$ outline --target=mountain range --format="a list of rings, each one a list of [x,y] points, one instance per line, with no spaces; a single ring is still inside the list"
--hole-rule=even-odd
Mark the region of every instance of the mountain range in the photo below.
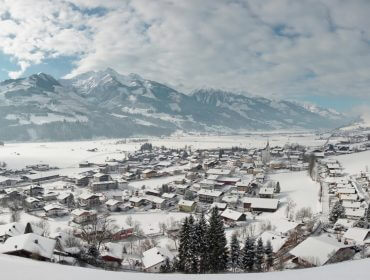
[[[326,129],[336,127],[348,122],[345,116],[333,110],[310,105],[303,105],[293,101],[268,99],[243,95],[216,89],[201,89],[185,94],[161,83],[145,79],[136,74],[122,75],[110,68],[105,70],[87,72],[68,79],[57,79],[45,73],[36,74],[23,78],[6,80],[0,83],[0,139],[21,141],[38,140],[59,140],[88,139],[102,137],[158,136],[167,135],[177,132],[232,133],[256,130],[296,129]]]

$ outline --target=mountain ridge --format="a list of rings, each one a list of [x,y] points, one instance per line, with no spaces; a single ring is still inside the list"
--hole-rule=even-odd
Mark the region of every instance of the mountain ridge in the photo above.
[[[148,80],[136,74],[123,75],[110,68],[98,71],[90,71],[68,79],[56,79],[50,75],[43,73],[34,74],[20,79],[11,79],[0,82],[0,139],[9,140],[61,140],[88,139],[96,137],[127,137],[141,135],[155,136],[166,135],[179,131],[213,133],[217,132],[232,133],[251,130],[300,129],[332,128],[344,124],[345,115],[317,106],[304,106],[294,102],[283,100],[273,100],[262,97],[254,97],[217,89],[198,89],[189,94],[185,94],[159,82]]]

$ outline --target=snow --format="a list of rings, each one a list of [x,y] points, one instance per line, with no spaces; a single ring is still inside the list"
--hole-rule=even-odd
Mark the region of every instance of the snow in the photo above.
[[[117,272],[67,266],[62,265],[36,261],[12,256],[0,255],[0,270],[3,276],[13,280],[24,280],[26,275],[27,280],[40,280],[41,275],[48,275],[54,280],[76,279],[83,280],[99,280],[104,279],[117,280],[125,278],[135,280],[150,280],[154,279],[173,280],[222,280],[226,279],[235,280],[272,280],[280,279],[289,280],[334,279],[338,280],[359,279],[368,279],[368,268],[370,265],[370,259],[347,262],[322,267],[299,270],[292,270],[280,272],[239,274],[198,275],[180,274],[167,274],[157,275],[141,273]]]
[[[294,201],[299,208],[304,207],[310,207],[314,213],[321,211],[321,206],[319,202],[318,196],[320,188],[319,183],[315,182],[308,176],[307,171],[301,171],[299,172],[281,173],[270,175],[271,179],[280,182],[281,190],[280,194],[276,194],[275,198],[279,199],[282,203],[284,207],[279,207],[279,212],[285,209],[287,200],[289,198]]]
[[[46,238],[33,233],[26,234],[11,237],[6,240],[4,244],[0,245],[0,253],[8,252],[12,252],[22,250],[39,254],[40,256],[51,259],[56,242],[56,241],[52,239]]]
[[[164,261],[167,257],[171,260],[173,259],[174,255],[167,250],[163,248],[159,248],[155,247],[144,252],[142,260],[144,265],[144,268],[149,268]]]
[[[362,171],[363,171],[367,170],[365,169],[370,166],[370,149],[369,151],[365,151],[363,152],[344,155],[342,155],[335,157],[341,164],[344,169],[344,171],[350,174],[358,174]]]
[[[348,247],[351,245],[346,245],[340,242],[337,239],[323,235],[321,236],[309,237],[289,252],[293,255],[311,263],[315,265],[322,265],[326,263],[330,258],[334,252],[338,251],[339,249]]]
[[[165,223],[169,224],[173,222],[182,222],[185,217],[189,216],[189,214],[177,212],[173,212],[169,213],[162,211],[158,210],[154,210],[154,211],[142,213],[128,214],[116,213],[112,213],[111,217],[118,226],[125,226],[127,218],[131,216],[133,221],[139,223],[141,228],[146,235],[153,235],[160,234],[161,230],[158,223]]]

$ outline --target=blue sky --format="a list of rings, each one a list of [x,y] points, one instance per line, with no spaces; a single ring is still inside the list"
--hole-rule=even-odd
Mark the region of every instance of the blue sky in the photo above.
[[[370,73],[370,0],[345,1],[341,0],[227,0],[148,1],[144,0],[67,0],[63,1],[49,0],[27,1],[0,0],[0,80],[22,77],[37,72],[46,72],[58,78],[110,67],[123,74],[136,73],[146,78],[169,84],[185,92],[201,87],[211,87],[238,91],[271,98],[279,98],[310,102],[344,111],[355,111],[357,106],[369,105]]]

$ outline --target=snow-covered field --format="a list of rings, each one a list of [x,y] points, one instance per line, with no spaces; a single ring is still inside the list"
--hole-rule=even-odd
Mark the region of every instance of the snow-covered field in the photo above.
[[[315,268],[277,272],[266,273],[236,274],[197,275],[181,274],[163,274],[159,275],[152,274],[121,272],[115,272],[67,266],[42,262],[12,256],[0,255],[0,270],[2,275],[6,275],[6,279],[17,280],[32,280],[49,279],[57,280],[74,279],[85,280],[83,279],[94,280],[108,279],[112,280],[119,279],[142,280],[152,280],[157,279],[170,280],[180,280],[185,279],[190,280],[220,280],[224,279],[237,280],[241,279],[246,280],[268,280],[275,279],[294,280],[298,279],[302,280],[321,279],[349,280],[347,279],[357,280],[368,279],[369,275],[370,259],[347,262]]]
[[[344,169],[345,172],[351,174],[357,174],[361,172],[362,171],[366,171],[367,168],[370,168],[370,151],[366,151],[364,152],[356,153],[345,155],[341,155],[334,158],[339,161]]]
[[[6,162],[9,168],[18,169],[33,164],[47,164],[61,168],[76,167],[79,162],[87,160],[92,161],[102,161],[113,158],[118,159],[125,157],[125,153],[139,149],[141,144],[131,142],[127,143],[117,144],[118,139],[111,139],[109,140],[93,140],[89,141],[30,143],[6,143],[4,147],[0,147],[0,161]],[[262,148],[269,141],[271,146],[282,145],[296,143],[309,146],[318,146],[324,143],[325,141],[310,133],[286,133],[270,133],[229,136],[184,136],[164,138],[153,138],[148,140],[156,146],[165,146],[169,148],[177,148],[190,146],[195,149],[229,148],[233,146],[237,146],[249,148]],[[86,150],[96,148],[97,152],[90,152]]]

